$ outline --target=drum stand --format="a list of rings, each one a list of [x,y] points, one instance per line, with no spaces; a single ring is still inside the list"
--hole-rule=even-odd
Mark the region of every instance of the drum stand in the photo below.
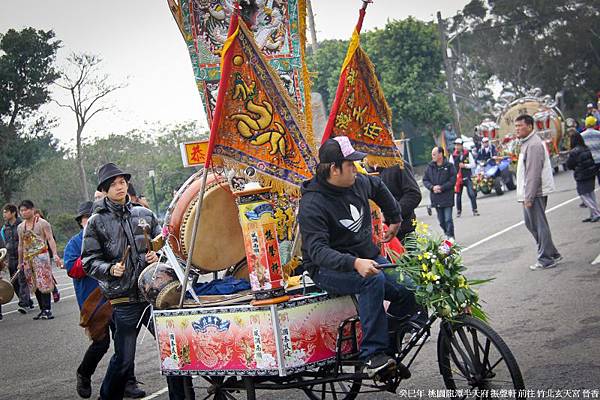
[[[193,285],[184,285],[185,273],[175,255],[168,242],[167,241],[162,249],[161,249],[166,257],[170,265],[171,265],[183,287],[185,287],[187,292],[191,294],[192,297],[198,304],[200,301],[193,288]]]

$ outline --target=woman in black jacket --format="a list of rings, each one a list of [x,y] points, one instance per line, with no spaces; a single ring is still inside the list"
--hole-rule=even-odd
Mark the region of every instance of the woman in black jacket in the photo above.
[[[594,191],[595,187],[595,180],[598,170],[595,164],[590,151],[579,132],[574,132],[571,136],[571,148],[568,159],[566,164],[568,168],[574,170],[574,177],[576,181],[577,191],[584,203],[590,211],[590,217],[583,219],[582,222],[596,222],[600,220],[600,210],[597,203]]]

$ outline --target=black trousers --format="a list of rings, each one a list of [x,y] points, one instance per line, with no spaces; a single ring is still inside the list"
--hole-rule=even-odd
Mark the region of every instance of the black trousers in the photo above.
[[[50,311],[51,309],[51,293],[42,293],[38,290],[36,290],[35,293],[36,299],[37,299],[40,310],[45,310]]]
[[[108,351],[112,334],[114,334],[114,326],[111,322],[110,327],[107,326],[104,338],[96,341],[92,341],[85,353],[82,361],[77,370],[78,373],[83,376],[89,378],[93,375],[99,363],[103,357]],[[128,378],[127,380],[132,382],[136,380],[134,372],[134,366],[133,366],[128,374]]]

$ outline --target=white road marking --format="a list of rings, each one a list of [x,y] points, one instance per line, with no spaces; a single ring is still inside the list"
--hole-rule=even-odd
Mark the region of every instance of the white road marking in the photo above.
[[[64,296],[61,295],[61,301],[69,298],[75,297],[75,294],[72,295]],[[3,315],[6,315],[16,313],[19,311],[17,310],[12,310],[14,311],[4,312],[3,311]],[[34,307],[37,307],[38,305],[35,301],[34,303]],[[36,311],[35,309],[28,311],[31,312]],[[11,304],[16,303],[14,302],[12,303],[8,303]]]
[[[524,224],[524,220],[523,220],[489,236],[475,243],[470,245],[462,250],[463,253],[470,250],[497,237],[511,230]],[[576,200],[581,199],[578,195],[577,197],[572,198],[561,203],[547,210],[546,209],[546,214],[550,213]]]
[[[168,387],[165,387],[165,388],[158,390],[160,391],[155,392],[150,395],[143,398],[141,399],[144,400],[148,400],[153,399],[163,394],[168,392]]]
[[[600,253],[591,264],[593,265],[598,264],[600,264]]]

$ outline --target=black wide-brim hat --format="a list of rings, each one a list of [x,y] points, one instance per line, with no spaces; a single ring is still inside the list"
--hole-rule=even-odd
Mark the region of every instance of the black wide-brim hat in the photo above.
[[[118,176],[122,176],[129,182],[131,178],[131,174],[125,172],[120,169],[116,164],[112,163],[108,163],[101,166],[98,171],[98,183],[97,190],[101,192],[101,187],[106,181],[110,179]]]
[[[78,208],[78,212],[75,218],[75,220],[79,223],[81,223],[81,219],[85,216],[91,216],[93,212],[93,202],[91,201],[87,201],[80,203]]]

